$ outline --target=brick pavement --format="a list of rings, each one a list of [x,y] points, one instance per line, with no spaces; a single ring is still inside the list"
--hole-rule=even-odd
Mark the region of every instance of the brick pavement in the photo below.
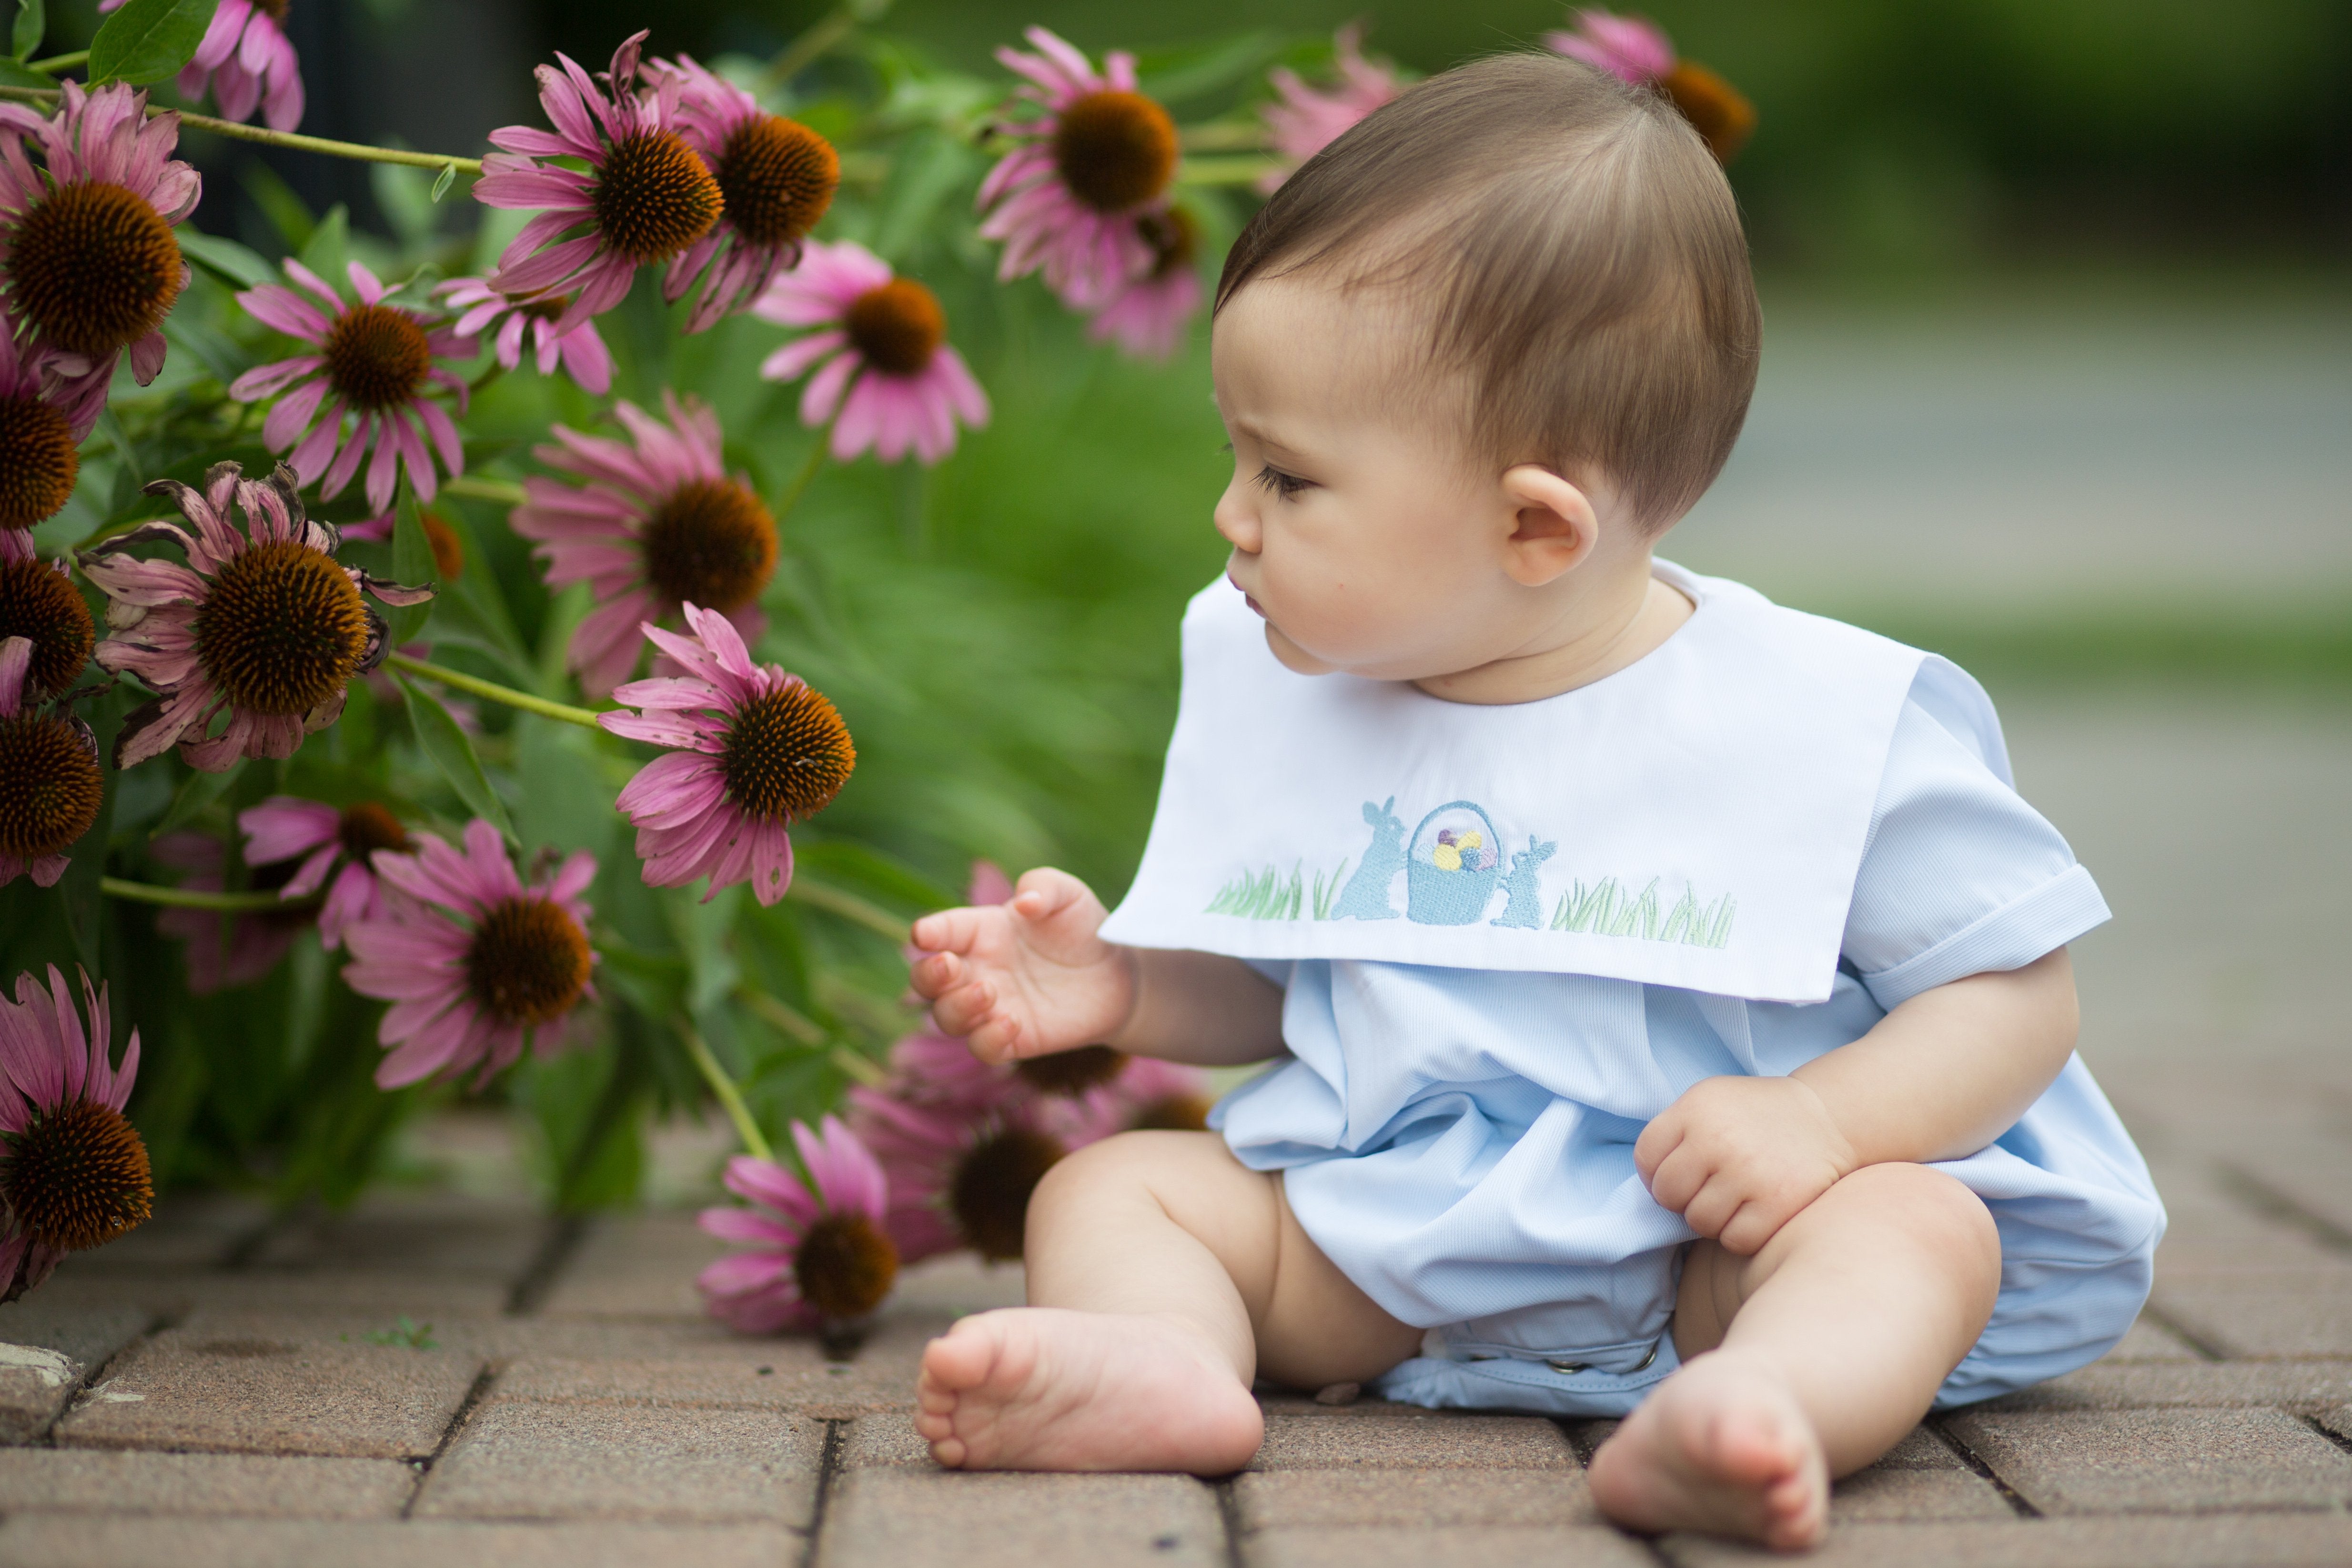
[[[907,1426],[907,1387],[920,1342],[959,1313],[1017,1299],[1018,1273],[952,1263],[917,1269],[877,1331],[845,1361],[802,1340],[743,1341],[703,1321],[679,1281],[716,1250],[676,1211],[562,1226],[508,1205],[388,1194],[329,1225],[285,1220],[218,1198],[167,1206],[136,1245],[69,1264],[42,1293],[0,1312],[0,1564],[498,1563],[877,1565],[1235,1564],[1269,1568],[1450,1562],[1708,1565],[1754,1554],[1699,1538],[1634,1539],[1608,1528],[1591,1505],[1581,1468],[1606,1425],[1267,1396],[1268,1442],[1247,1473],[1211,1484],[1181,1478],[966,1476],[936,1471]],[[2317,1209],[2352,1199],[2352,1159],[2296,1169],[2312,1207],[2246,1180],[2227,1152],[2150,1138],[2175,1218],[2148,1316],[2107,1360],[2043,1388],[1928,1423],[1875,1467],[1838,1485],[1825,1563],[2345,1563],[2352,1550],[2352,1237]]]

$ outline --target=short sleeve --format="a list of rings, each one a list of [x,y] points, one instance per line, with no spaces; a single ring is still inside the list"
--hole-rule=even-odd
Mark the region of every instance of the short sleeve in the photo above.
[[[2020,968],[2070,942],[2110,918],[2101,893],[2062,836],[1989,766],[1982,736],[1947,728],[1913,692],[1897,721],[1856,883],[1841,951],[1881,1006],[1888,1009],[1927,990],[1975,973]]]

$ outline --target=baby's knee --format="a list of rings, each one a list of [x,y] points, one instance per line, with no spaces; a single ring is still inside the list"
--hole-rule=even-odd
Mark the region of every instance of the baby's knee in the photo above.
[[[2000,1241],[1993,1218],[1981,1198],[1962,1183],[1946,1173],[1915,1163],[1888,1163],[1864,1166],[1841,1180],[1832,1191],[1844,1200],[1883,1212],[1895,1221],[1895,1228],[1919,1249],[1997,1286],[2000,1269]]]
[[[1189,1174],[1196,1174],[1206,1157],[1231,1161],[1221,1139],[1212,1133],[1157,1131],[1120,1132],[1079,1148],[1052,1165],[1039,1183],[1032,1198],[1031,1214],[1051,1213],[1121,1199],[1150,1199],[1161,1187],[1183,1184]]]

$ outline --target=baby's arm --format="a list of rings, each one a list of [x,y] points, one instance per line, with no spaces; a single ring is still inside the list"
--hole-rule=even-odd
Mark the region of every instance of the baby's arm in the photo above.
[[[1818,1058],[1786,1078],[1726,1076],[1703,1079],[1652,1121],[1635,1144],[1635,1162],[1656,1200],[1734,1253],[1754,1254],[1790,1219],[1853,1170],[1878,1163],[1930,1163],[1973,1154],[2013,1124],[2063,1069],[2074,1048],[2079,1017],[2070,961],[2063,948],[2019,970],[1979,974],[1928,990],[1899,1005],[1861,1039]]]
[[[912,968],[914,988],[932,1003],[933,1019],[945,1033],[967,1039],[983,1060],[1003,1061],[1105,1043],[1129,1052],[1207,1066],[1260,1061],[1281,1053],[1281,992],[1239,959],[1198,952],[1126,948],[1104,942],[1096,934],[1108,912],[1083,882],[1061,871],[1039,868],[1022,876],[1014,898],[1003,905],[949,910],[916,921],[912,939],[924,954]]]

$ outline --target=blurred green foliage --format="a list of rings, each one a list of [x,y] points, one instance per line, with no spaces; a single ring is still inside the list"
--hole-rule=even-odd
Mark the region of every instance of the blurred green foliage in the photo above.
[[[2225,6],[2176,0],[1653,0],[1614,7],[1656,19],[1687,55],[1720,69],[1759,104],[1762,126],[1733,170],[1762,258],[1780,267],[1943,268],[2037,255],[2179,253],[2197,258],[2347,253],[2352,230],[2352,8],[2341,0],[2241,0]],[[1498,47],[1533,47],[1571,10],[1559,0],[1489,0],[1442,7],[1400,0],[1202,0],[1146,7],[1087,0],[897,0],[889,27],[963,69],[986,69],[990,50],[1038,22],[1089,49],[1165,47],[1244,33],[1326,32],[1354,18],[1367,25],[1367,48],[1426,72]],[[673,0],[651,13],[635,0],[535,0],[540,24],[554,46],[600,60],[620,36],[650,25],[658,49],[770,51],[828,10],[819,0]]]

